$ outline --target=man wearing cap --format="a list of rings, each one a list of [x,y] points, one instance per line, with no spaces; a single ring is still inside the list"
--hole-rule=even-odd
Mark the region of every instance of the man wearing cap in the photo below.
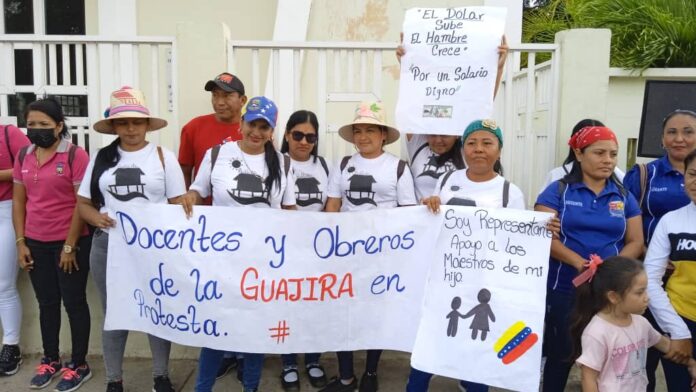
[[[241,112],[247,100],[243,83],[236,76],[229,73],[222,73],[206,83],[204,89],[211,92],[211,102],[215,113],[197,117],[188,122],[182,129],[178,159],[184,174],[185,182],[188,189],[196,174],[206,151],[210,148],[225,141],[236,141],[241,139],[240,125],[241,117]]]

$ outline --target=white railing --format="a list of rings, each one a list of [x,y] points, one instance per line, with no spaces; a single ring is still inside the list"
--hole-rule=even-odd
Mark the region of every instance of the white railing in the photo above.
[[[276,101],[281,111],[278,122],[276,137],[282,137],[282,129],[289,114],[297,109],[309,109],[317,114],[320,124],[320,153],[334,162],[344,155],[354,153],[353,146],[341,140],[336,133],[339,126],[349,121],[354,103],[366,99],[381,99],[391,109],[395,107],[398,88],[399,69],[395,57],[395,43],[308,42],[229,41],[228,46],[228,68],[247,83],[247,95],[267,94]],[[554,44],[523,44],[511,46],[505,74],[495,105],[495,115],[505,132],[505,146],[502,159],[506,172],[506,177],[521,187],[529,202],[533,202],[546,174],[553,166],[555,154],[558,92],[558,46]],[[535,72],[517,71],[514,60],[521,53],[528,53],[528,63]],[[542,52],[552,52],[552,60],[536,66],[535,55]]]
[[[519,71],[514,70],[515,65],[513,61],[507,61],[505,75],[500,87],[495,104],[495,115],[500,121],[504,134],[505,146],[501,160],[505,170],[505,177],[520,187],[525,195],[528,205],[532,205],[544,181],[546,174],[555,166],[556,140],[556,133],[558,121],[559,83],[558,62],[560,54],[558,44],[523,44],[511,46],[508,60],[512,59],[515,53],[527,53],[527,67]],[[536,65],[536,53],[552,53],[552,60]]]
[[[87,101],[87,116],[67,114],[74,140],[80,145],[94,151],[109,140],[91,130],[91,125],[103,117],[103,112],[108,105],[110,92],[124,85],[136,86],[144,91],[153,114],[167,117],[163,112],[172,112],[176,106],[176,43],[173,37],[137,37],[122,39],[92,36],[17,35],[0,35],[0,120],[16,124],[19,113],[10,114],[8,96],[20,93],[32,93],[39,97],[50,95],[68,95],[85,96]],[[29,85],[15,85],[15,50],[32,50],[33,82]],[[169,122],[178,130],[178,124],[174,115]]]

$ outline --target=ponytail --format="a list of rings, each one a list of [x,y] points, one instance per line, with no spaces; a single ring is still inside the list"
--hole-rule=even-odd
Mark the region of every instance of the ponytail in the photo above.
[[[264,145],[264,157],[266,165],[268,169],[269,173],[265,180],[265,185],[268,192],[269,197],[270,197],[272,186],[273,188],[274,182],[280,189],[281,181],[281,172],[280,163],[278,158],[278,154],[274,147],[272,142],[269,139]]]
[[[90,180],[90,190],[92,203],[96,209],[100,209],[105,203],[104,197],[99,186],[99,180],[102,174],[109,169],[117,165],[120,160],[120,155],[118,152],[118,147],[120,143],[120,138],[117,138],[107,146],[99,150],[95,159],[92,174]]]

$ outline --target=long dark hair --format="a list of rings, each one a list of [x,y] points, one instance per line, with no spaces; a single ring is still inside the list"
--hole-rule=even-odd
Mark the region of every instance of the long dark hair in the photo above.
[[[457,137],[456,141],[450,149],[436,158],[437,167],[443,166],[446,162],[451,161],[454,167],[458,170],[467,168],[463,159],[461,150],[462,146],[461,138]]]
[[[270,199],[271,190],[274,184],[275,183],[280,189],[281,181],[281,171],[280,164],[277,152],[273,145],[272,141],[268,140],[264,145],[264,159],[269,171],[269,175],[266,178],[264,183],[268,191],[268,196]]]
[[[99,150],[96,156],[92,173],[90,180],[90,187],[91,199],[94,207],[98,209],[105,205],[104,197],[99,186],[99,180],[102,174],[109,169],[116,166],[120,160],[120,155],[118,151],[118,147],[120,143],[120,137],[119,137],[105,147]]]
[[[637,260],[620,256],[614,256],[606,259],[598,268],[592,280],[582,284],[576,290],[574,311],[571,315],[570,334],[573,345],[572,357],[568,359],[573,361],[581,355],[582,351],[581,340],[582,334],[594,315],[611,305],[607,294],[612,291],[623,297],[631,287],[634,278],[644,270],[642,264]]]
[[[47,98],[37,100],[27,105],[24,115],[25,122],[27,119],[30,111],[35,111],[42,112],[51,118],[57,124],[63,123],[63,126],[59,134],[60,138],[66,139],[69,137],[69,133],[64,113],[61,104],[53,98],[49,97]]]
[[[317,139],[311,152],[313,159],[315,163],[318,155],[319,133],[319,127],[317,115],[311,111],[305,110],[298,110],[290,116],[286,124],[285,134],[287,135],[293,128],[299,124],[310,123],[314,129],[317,137]],[[289,145],[285,137],[283,137],[281,148],[281,153],[285,154],[289,152]]]
[[[573,128],[571,133],[571,137],[582,129],[586,127],[593,126],[605,126],[601,121],[593,119],[583,119],[578,122]],[[576,158],[574,153],[573,148],[569,148],[568,154],[562,165],[564,171],[568,174],[569,172],[565,169],[565,165],[576,162]]]

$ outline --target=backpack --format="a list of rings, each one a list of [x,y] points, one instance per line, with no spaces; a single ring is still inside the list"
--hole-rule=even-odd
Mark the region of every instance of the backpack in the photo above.
[[[399,160],[399,162],[397,168],[397,181],[400,179],[403,174],[404,173],[407,162],[403,160]],[[351,157],[352,156],[344,156],[340,164],[340,171],[343,172],[343,171],[347,165]]]
[[[504,181],[503,190],[502,207],[505,208],[508,206],[510,193],[510,182],[507,180]],[[440,186],[440,192],[444,187],[444,186],[448,179],[454,171],[450,171],[446,173],[445,173]]]
[[[639,171],[640,184],[640,188],[639,207],[642,208],[645,197],[647,193],[648,173],[648,169],[646,164],[637,164]]]
[[[69,148],[68,155],[68,166],[72,174],[72,167],[77,149],[77,145],[71,144]],[[33,145],[29,145],[24,147],[19,151],[18,160],[21,168],[27,153],[29,149]]]

